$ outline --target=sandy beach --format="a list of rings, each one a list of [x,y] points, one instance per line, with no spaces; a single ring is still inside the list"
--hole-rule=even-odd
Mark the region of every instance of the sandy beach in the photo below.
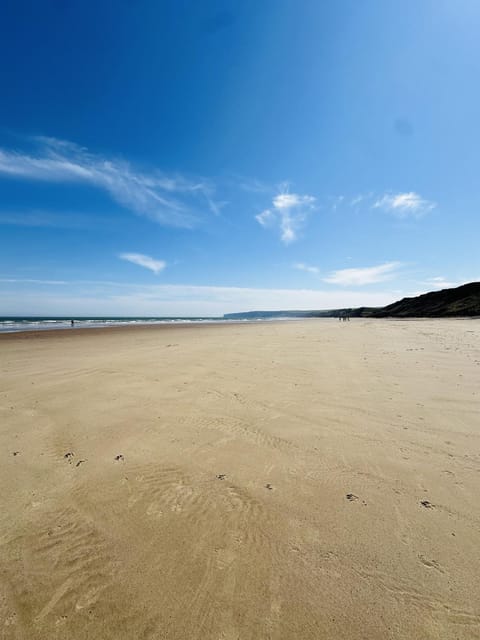
[[[248,640],[271,639],[480,639],[480,322],[476,320],[379,321],[312,321],[178,327],[86,330],[0,336],[0,637],[5,640],[56,639]]]

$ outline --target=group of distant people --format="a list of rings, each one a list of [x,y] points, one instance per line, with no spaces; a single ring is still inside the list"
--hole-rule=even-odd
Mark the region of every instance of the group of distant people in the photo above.
[[[344,322],[346,321],[350,321],[350,316],[347,314],[342,315],[338,316],[339,320]]]

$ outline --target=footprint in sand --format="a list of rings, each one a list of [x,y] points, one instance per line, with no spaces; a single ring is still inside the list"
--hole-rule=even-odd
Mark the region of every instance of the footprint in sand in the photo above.
[[[437,561],[428,559],[421,555],[419,555],[419,559],[422,564],[429,569],[434,569],[440,573],[444,573],[444,569],[441,566]]]
[[[421,504],[424,508],[431,509],[435,507],[436,506],[427,500],[423,500],[421,501],[420,502],[420,506]]]

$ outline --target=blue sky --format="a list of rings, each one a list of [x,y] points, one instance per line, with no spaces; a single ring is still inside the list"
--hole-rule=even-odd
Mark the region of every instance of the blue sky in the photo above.
[[[332,2],[282,0],[202,2],[145,0],[85,1],[80,2],[4,0],[0,12],[0,315],[214,315],[247,309],[308,308],[385,304],[403,296],[480,279],[479,237],[480,61],[480,4],[475,0],[340,0]]]

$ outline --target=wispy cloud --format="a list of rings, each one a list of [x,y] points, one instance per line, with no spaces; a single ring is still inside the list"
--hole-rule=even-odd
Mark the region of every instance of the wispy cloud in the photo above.
[[[66,281],[54,280],[32,279],[22,278],[0,278],[0,283],[11,284],[27,284],[50,285],[67,285],[70,283]]]
[[[0,174],[13,178],[53,182],[74,182],[87,184],[106,191],[114,201],[137,214],[141,215],[161,224],[180,227],[190,227],[194,226],[198,212],[205,207],[218,214],[221,205],[215,202],[213,195],[214,187],[206,180],[193,181],[179,175],[169,176],[157,171],[148,173],[137,170],[128,163],[118,159],[106,157],[91,153],[86,149],[70,142],[44,137],[38,137],[33,140],[36,144],[36,152],[30,153],[0,149]]]
[[[350,202],[351,206],[355,206],[361,203],[365,198],[365,196],[361,194],[358,195],[352,198]]]
[[[281,233],[281,239],[286,245],[296,240],[298,232],[309,213],[314,209],[315,199],[312,195],[302,195],[288,192],[286,187],[283,192],[273,197],[271,208],[266,209],[259,214],[255,216],[257,221],[264,227],[278,227]]]
[[[156,274],[157,274],[164,270],[166,266],[166,262],[162,260],[158,260],[146,255],[137,253],[123,253],[119,255],[121,259],[132,263],[150,270]]]
[[[312,266],[310,266],[304,263],[294,263],[293,268],[314,274],[318,274],[320,272],[319,271],[318,267]]]
[[[345,196],[342,195],[331,198],[331,208],[334,212],[344,204],[345,198]]]
[[[256,178],[246,177],[238,174],[230,174],[230,182],[235,185],[235,187],[247,192],[258,194],[267,193],[271,191],[271,186],[261,181]]]
[[[430,289],[442,289],[458,287],[465,282],[461,281],[455,281],[449,280],[442,276],[436,276],[438,277],[433,277],[426,280],[421,283],[430,287]]]
[[[406,193],[386,194],[377,199],[372,206],[375,208],[379,208],[398,217],[404,218],[410,216],[419,217],[431,211],[437,204],[424,198],[414,192],[404,192]]]
[[[394,278],[401,263],[399,262],[388,262],[373,267],[351,268],[333,271],[326,277],[323,280],[328,283],[343,286],[361,286],[385,281]]]

